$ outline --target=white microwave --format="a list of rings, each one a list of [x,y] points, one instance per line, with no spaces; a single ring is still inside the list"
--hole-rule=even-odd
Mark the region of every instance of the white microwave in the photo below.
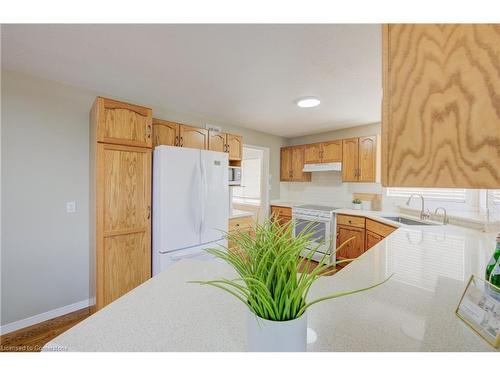
[[[231,166],[229,166],[229,185],[241,185],[241,167]]]

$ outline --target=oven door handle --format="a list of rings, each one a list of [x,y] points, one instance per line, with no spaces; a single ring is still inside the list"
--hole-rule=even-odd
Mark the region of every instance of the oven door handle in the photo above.
[[[330,223],[331,221],[331,219],[327,218],[317,217],[313,217],[297,214],[293,214],[292,212],[292,218],[294,219],[298,219],[308,221],[317,222]]]

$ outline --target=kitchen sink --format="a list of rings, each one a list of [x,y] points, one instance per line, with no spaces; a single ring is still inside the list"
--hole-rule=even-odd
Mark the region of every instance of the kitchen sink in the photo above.
[[[403,224],[408,225],[440,225],[435,223],[423,222],[419,221],[410,219],[404,217],[396,216],[391,216],[389,217],[382,217],[382,218],[393,221]]]

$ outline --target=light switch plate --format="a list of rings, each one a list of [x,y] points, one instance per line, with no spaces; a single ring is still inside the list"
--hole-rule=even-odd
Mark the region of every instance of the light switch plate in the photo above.
[[[69,213],[75,213],[76,211],[76,202],[74,201],[68,201],[70,202],[66,202],[66,212]]]

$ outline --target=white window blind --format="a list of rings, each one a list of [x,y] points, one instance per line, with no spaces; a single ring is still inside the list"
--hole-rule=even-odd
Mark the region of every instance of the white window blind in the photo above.
[[[500,190],[488,190],[488,192],[489,198],[488,196],[489,201],[493,203],[495,205],[500,205]]]
[[[408,198],[412,194],[419,194],[423,195],[425,199],[441,201],[458,202],[462,203],[466,202],[466,189],[448,189],[426,188],[387,188],[386,195],[387,193],[387,197],[396,198]]]

